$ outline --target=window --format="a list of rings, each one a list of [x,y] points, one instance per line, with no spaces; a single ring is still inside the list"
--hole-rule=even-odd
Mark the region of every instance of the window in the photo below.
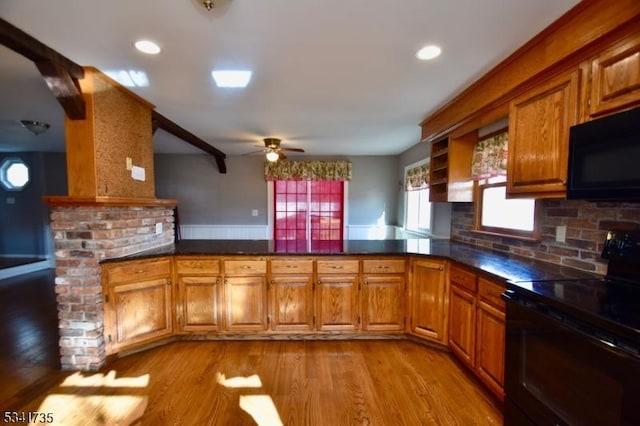
[[[19,158],[6,158],[0,167],[0,182],[5,189],[11,191],[17,191],[21,190],[26,186],[30,179],[29,167]]]
[[[313,242],[326,241],[343,241],[344,201],[344,182],[316,180],[312,181],[279,180],[274,182],[274,209],[275,213],[274,230],[274,240],[279,241],[309,241]]]
[[[537,208],[535,199],[506,199],[506,176],[500,176],[492,178],[478,180],[476,184],[477,201],[475,205],[476,210],[474,231],[484,232],[501,235],[534,239],[538,237],[537,220]]]
[[[429,233],[431,228],[431,204],[429,201],[429,190],[428,183],[429,163],[427,159],[410,165],[405,168],[405,187],[406,191],[405,202],[405,229],[409,231],[425,234]]]

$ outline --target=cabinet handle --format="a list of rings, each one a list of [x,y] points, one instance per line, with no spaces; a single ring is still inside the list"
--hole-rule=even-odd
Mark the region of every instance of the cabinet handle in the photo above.
[[[215,283],[218,285],[221,283],[221,279],[219,278],[217,278]]]
[[[144,269],[140,269],[142,270],[137,270],[136,269],[135,274],[142,274],[146,272]]]
[[[224,284],[229,284],[229,282],[226,278],[224,281]]]
[[[331,268],[334,269],[343,269],[343,266],[339,265],[332,265]]]
[[[166,281],[166,285],[170,286],[172,282],[171,283],[171,279],[167,279]]]
[[[242,269],[246,270],[251,269],[253,268],[249,265],[242,265],[241,268]]]
[[[378,267],[379,269],[383,269],[386,270],[390,268],[389,266],[385,265],[379,265]]]
[[[293,268],[293,269],[297,268],[297,265],[287,265],[286,268]]]

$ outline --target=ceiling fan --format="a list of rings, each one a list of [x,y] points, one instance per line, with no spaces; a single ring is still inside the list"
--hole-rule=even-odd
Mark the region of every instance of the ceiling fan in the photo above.
[[[262,151],[266,153],[266,157],[268,161],[274,162],[280,159],[285,159],[288,157],[281,151],[300,152],[305,152],[304,149],[298,148],[281,147],[281,140],[277,138],[264,138],[263,140],[265,148]]]

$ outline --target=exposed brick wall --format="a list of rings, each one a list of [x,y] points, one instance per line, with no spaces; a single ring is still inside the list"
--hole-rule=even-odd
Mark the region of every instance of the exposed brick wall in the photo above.
[[[640,230],[640,203],[599,203],[570,200],[542,200],[541,242],[529,242],[512,238],[501,237],[472,232],[474,216],[474,203],[457,203],[453,205],[451,239],[500,251],[508,252],[525,257],[534,258],[556,264],[568,266],[587,271],[605,274],[607,262],[599,258],[606,235],[608,230]],[[555,228],[560,225],[567,225],[566,243],[555,242]]]
[[[174,240],[174,224],[173,209],[165,207],[151,207],[53,206],[51,216],[51,226],[55,247],[56,271],[55,287],[57,295],[59,323],[61,363],[63,370],[96,370],[104,365],[106,358],[104,337],[103,296],[99,261],[104,259],[121,257],[145,250],[172,244]],[[156,223],[162,223],[162,233],[156,234]]]

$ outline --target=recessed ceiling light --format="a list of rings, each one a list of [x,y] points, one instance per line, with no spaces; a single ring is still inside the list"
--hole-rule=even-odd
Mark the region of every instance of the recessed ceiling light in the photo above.
[[[152,41],[148,40],[139,40],[135,42],[135,47],[140,51],[144,53],[151,54],[156,54],[160,53],[161,49],[160,48],[157,44]]]
[[[441,49],[439,46],[433,45],[427,45],[419,50],[416,54],[416,57],[421,60],[428,60],[433,59],[437,57],[441,54]]]
[[[247,86],[250,80],[252,75],[252,71],[242,70],[212,70],[212,75],[218,87],[231,88],[243,88]]]

